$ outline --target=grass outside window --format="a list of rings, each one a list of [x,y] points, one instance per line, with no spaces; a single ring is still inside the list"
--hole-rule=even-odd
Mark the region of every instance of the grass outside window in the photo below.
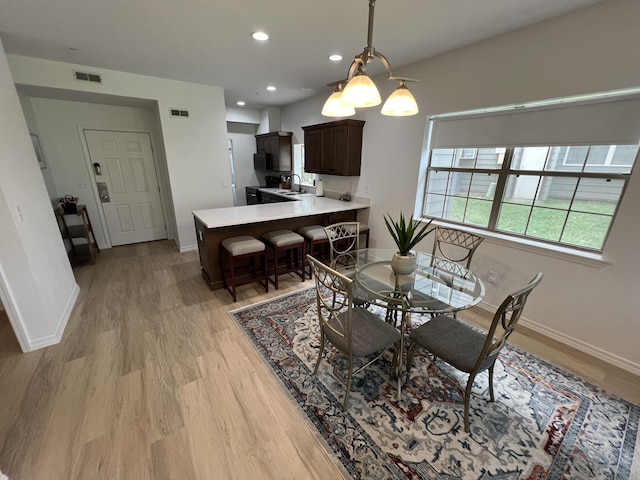
[[[425,217],[444,220],[488,230],[584,250],[602,252],[608,234],[640,149],[640,145],[593,145],[589,146],[530,146],[477,148],[473,159],[464,148],[441,148],[431,150],[425,185],[425,200],[422,212]]]
[[[528,204],[504,203],[501,209],[496,230],[508,233],[514,233],[544,240],[557,241],[596,250],[601,248],[610,224],[615,207],[611,202],[587,201],[575,201],[568,212],[566,200],[550,200],[542,202],[537,201],[534,207]],[[463,221],[467,224],[487,227],[492,205],[489,201],[452,197],[451,202],[450,220]]]

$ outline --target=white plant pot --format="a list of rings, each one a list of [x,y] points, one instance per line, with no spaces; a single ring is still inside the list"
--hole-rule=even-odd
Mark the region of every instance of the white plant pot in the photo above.
[[[416,266],[417,258],[415,254],[411,252],[406,256],[400,255],[397,251],[393,256],[391,262],[391,266],[394,272],[399,275],[410,275],[415,270]]]

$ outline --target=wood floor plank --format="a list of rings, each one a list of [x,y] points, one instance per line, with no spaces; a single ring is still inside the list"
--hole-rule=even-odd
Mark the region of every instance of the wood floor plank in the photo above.
[[[190,479],[195,478],[195,473],[188,445],[188,435],[183,427],[151,445],[151,453],[153,468],[153,479],[179,480]]]
[[[112,431],[110,433],[94,439],[82,445],[79,455],[77,465],[73,472],[68,478],[76,480],[84,479],[103,480],[116,478],[118,457],[114,453],[114,448],[112,436]]]
[[[283,275],[279,292],[272,288],[268,294],[256,284],[241,286],[236,304],[225,290],[210,291],[201,276],[197,252],[179,253],[172,241],[160,241],[108,249],[100,253],[96,264],[73,267],[81,292],[60,344],[27,354],[22,354],[5,314],[0,313],[0,437],[0,469],[13,480],[190,479],[332,479],[346,477],[342,469],[334,465],[323,444],[240,329],[229,316],[227,311],[314,285]],[[638,377],[523,328],[512,337],[514,344],[639,404]],[[475,310],[460,314],[460,318],[483,325],[489,314]]]
[[[41,454],[37,460],[36,475],[32,478],[70,478],[72,465],[75,463],[76,447],[81,441],[79,433],[90,392],[91,362],[90,357],[82,357],[65,363],[61,377],[52,400],[52,413],[39,440],[43,446]]]

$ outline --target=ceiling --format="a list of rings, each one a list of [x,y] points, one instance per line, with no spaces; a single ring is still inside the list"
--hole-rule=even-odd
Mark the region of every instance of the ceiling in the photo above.
[[[1,0],[0,5],[0,37],[7,53],[223,87],[227,106],[235,106],[238,100],[244,100],[250,109],[284,105],[331,90],[325,84],[345,78],[354,55],[362,52],[367,40],[368,6],[367,0],[90,0]],[[595,3],[602,0],[377,0],[372,45],[387,57],[396,76],[401,76],[403,66]],[[267,42],[258,43],[249,36],[256,30],[264,30],[271,36]],[[330,62],[327,56],[338,52],[345,58],[339,63]],[[382,73],[381,63],[371,63],[372,74]],[[271,92],[266,90],[266,85],[274,85],[278,90]]]

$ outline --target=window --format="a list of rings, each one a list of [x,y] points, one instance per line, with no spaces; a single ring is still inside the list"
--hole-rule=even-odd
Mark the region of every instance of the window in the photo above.
[[[316,178],[316,174],[312,173],[308,173],[304,171],[304,144],[293,144],[294,168],[293,173],[298,174],[301,180],[301,184],[304,186],[315,186]]]
[[[574,101],[567,99],[474,112],[441,115],[431,119],[424,165],[425,176],[419,194],[424,216],[505,234],[583,250],[601,252],[639,153],[640,125],[640,96],[637,92],[620,94],[610,93]]]
[[[475,159],[477,154],[477,149],[460,149],[460,159]]]
[[[478,148],[476,158],[470,163],[462,158],[460,149],[436,149],[431,152],[431,160],[428,170],[424,215],[504,233],[586,249],[601,251],[639,149],[638,145],[612,145],[571,147],[561,146],[498,148]]]

